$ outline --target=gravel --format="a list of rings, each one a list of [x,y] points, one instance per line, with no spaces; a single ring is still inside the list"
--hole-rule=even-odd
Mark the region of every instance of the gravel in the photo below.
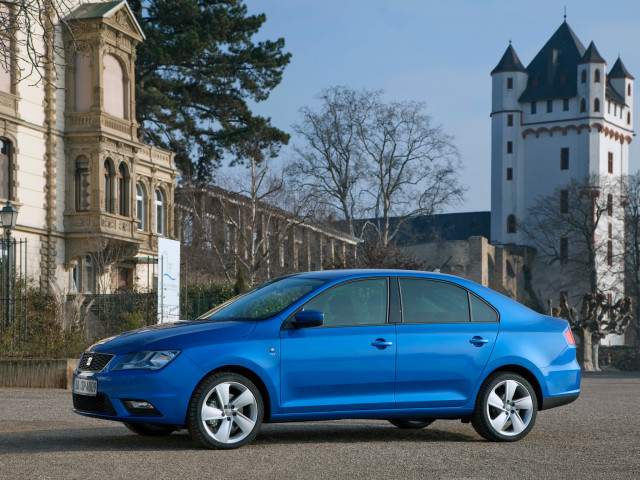
[[[469,425],[456,421],[439,420],[424,430],[410,431],[397,429],[385,421],[353,420],[264,425],[254,443],[238,450],[216,451],[202,449],[183,431],[161,438],[138,437],[117,423],[87,418],[71,412],[71,393],[64,390],[0,389],[0,479],[137,479],[156,478],[293,479],[338,478],[342,479],[409,478],[465,479],[495,478],[506,479],[636,479],[640,478],[640,373],[600,373],[583,376],[581,397],[572,404],[539,413],[535,427],[524,440],[514,443],[493,443],[482,440]]]

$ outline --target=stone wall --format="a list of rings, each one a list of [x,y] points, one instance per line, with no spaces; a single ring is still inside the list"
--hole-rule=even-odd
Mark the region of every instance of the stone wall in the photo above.
[[[0,359],[0,387],[43,388],[71,389],[73,372],[79,363],[79,359]]]

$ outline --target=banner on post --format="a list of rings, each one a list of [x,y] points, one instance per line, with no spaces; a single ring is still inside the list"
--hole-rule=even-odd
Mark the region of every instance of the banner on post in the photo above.
[[[164,323],[179,320],[180,276],[180,242],[164,238],[158,238],[158,323]]]

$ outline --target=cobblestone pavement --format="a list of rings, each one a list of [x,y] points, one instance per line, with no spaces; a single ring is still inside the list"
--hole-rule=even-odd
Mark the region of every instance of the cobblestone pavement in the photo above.
[[[59,390],[0,389],[0,479],[75,479],[153,479],[211,478],[215,479],[358,478],[420,478],[463,479],[467,478],[534,479],[640,479],[640,374],[602,373],[583,376],[581,397],[572,404],[540,413],[534,429],[523,441],[508,444],[483,441],[468,424],[441,420],[421,431],[402,431],[383,421],[358,420],[264,425],[254,443],[242,449],[223,452],[200,449],[184,431],[162,438],[140,437],[128,431],[120,424],[83,417],[71,412],[71,393]]]

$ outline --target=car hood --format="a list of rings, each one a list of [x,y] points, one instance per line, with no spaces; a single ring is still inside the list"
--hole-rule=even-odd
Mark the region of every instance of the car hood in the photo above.
[[[151,326],[125,333],[117,336],[104,339],[91,346],[88,351],[102,352],[116,354],[122,354],[145,350],[166,349],[183,349],[198,345],[219,343],[249,335],[255,327],[257,322],[253,321],[225,321],[221,322],[207,321],[181,321]]]

